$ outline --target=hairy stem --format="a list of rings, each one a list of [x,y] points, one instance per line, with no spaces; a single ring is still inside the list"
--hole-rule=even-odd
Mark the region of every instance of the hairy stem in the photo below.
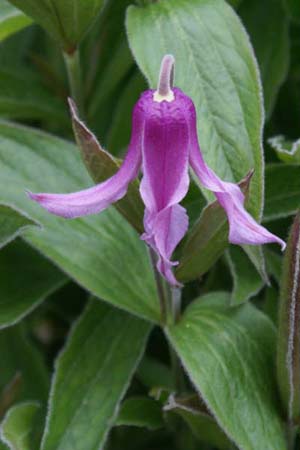
[[[71,95],[76,104],[79,111],[81,117],[85,117],[83,94],[82,75],[81,70],[79,49],[76,49],[72,54],[65,53],[63,54],[67,71]]]

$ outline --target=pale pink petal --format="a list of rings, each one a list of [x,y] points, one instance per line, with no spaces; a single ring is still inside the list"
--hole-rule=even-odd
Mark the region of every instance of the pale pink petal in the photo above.
[[[274,242],[279,243],[284,250],[286,243],[270,232],[265,228],[256,222],[244,208],[244,195],[237,184],[222,181],[206,164],[203,158],[198,142],[196,122],[196,112],[192,101],[190,101],[189,116],[190,144],[189,148],[190,152],[190,164],[195,173],[203,185],[214,193],[219,202],[226,212],[229,223],[229,242],[236,244],[246,244],[257,245]]]
[[[141,144],[143,136],[143,122],[139,108],[135,108],[133,116],[133,124],[131,141],[125,158],[118,172],[106,181],[88,189],[68,194],[56,194],[40,193],[36,194],[29,192],[28,195],[34,200],[51,213],[60,216],[67,218],[74,218],[91,214],[99,213],[113,203],[121,199],[126,193],[129,183],[137,176],[141,163]]]

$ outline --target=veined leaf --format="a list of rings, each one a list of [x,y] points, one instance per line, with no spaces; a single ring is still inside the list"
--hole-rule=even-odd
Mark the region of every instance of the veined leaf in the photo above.
[[[52,192],[70,192],[86,188],[92,184],[81,161],[79,153],[74,145],[31,129],[1,122],[0,127],[0,183],[1,201],[11,204],[24,211],[43,226],[25,230],[23,236],[28,242],[41,251],[81,285],[100,298],[122,308],[153,321],[159,321],[159,306],[152,269],[146,247],[137,234],[119,214],[111,209],[98,215],[72,220],[67,220],[51,215],[26,197],[25,188],[37,192],[45,191]]]
[[[26,244],[18,241],[12,243],[0,252],[0,329],[14,324],[21,320],[42,302],[46,298],[66,283],[67,277],[55,267],[47,260]]]
[[[31,19],[16,8],[11,5],[5,0],[1,0],[0,7],[0,42],[20,30],[26,27],[32,23]]]
[[[179,323],[168,329],[167,334],[192,382],[219,425],[237,447],[246,450],[286,450],[284,431],[277,402],[273,365],[275,354],[275,330],[269,319],[249,304],[233,308],[228,307],[229,294],[212,293],[197,300],[188,307]]]
[[[51,0],[51,3],[47,0],[26,0],[26,3],[22,0],[8,0],[14,5],[20,9],[26,14],[31,17],[48,31],[52,37],[59,41],[66,51],[71,53],[93,22],[102,8],[103,0]]]
[[[194,101],[198,112],[198,130],[200,143],[206,161],[222,178],[232,181],[240,181],[251,169],[255,170],[250,190],[249,203],[251,213],[258,219],[261,213],[263,188],[261,138],[263,121],[260,80],[255,59],[247,35],[233,9],[223,0],[173,0],[156,2],[143,6],[129,6],[126,23],[130,46],[140,68],[148,80],[151,87],[156,87],[160,63],[164,54],[171,53],[176,57],[176,85],[185,91]],[[205,192],[208,198],[213,198]]]
[[[127,389],[132,376],[142,355],[150,328],[149,324],[108,306],[92,300],[72,331],[65,348],[58,358],[56,365],[56,372],[53,379],[46,429],[42,445],[43,450],[91,450],[96,450],[103,447],[106,437],[116,418],[119,404]]]

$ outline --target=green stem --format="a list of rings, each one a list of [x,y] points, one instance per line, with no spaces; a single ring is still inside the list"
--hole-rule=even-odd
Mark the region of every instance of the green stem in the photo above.
[[[84,109],[83,90],[82,77],[80,61],[80,56],[79,49],[77,49],[71,53],[63,53],[68,76],[69,83],[70,87],[71,95],[76,104],[79,111],[81,117],[84,117]]]
[[[163,326],[165,325],[167,320],[168,306],[168,302],[165,289],[164,287],[164,283],[160,274],[157,269],[156,264],[156,255],[154,251],[150,248],[149,250],[150,254],[150,257],[154,273],[157,289],[160,305],[160,310],[161,322]]]
[[[287,431],[288,441],[288,450],[294,450],[295,445],[296,433],[296,427],[291,423],[289,424],[288,425]]]

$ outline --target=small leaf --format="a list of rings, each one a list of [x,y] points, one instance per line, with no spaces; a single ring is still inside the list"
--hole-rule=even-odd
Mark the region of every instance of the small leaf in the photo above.
[[[198,113],[198,132],[200,144],[206,162],[223,179],[236,182],[242,179],[250,170],[254,169],[253,181],[250,188],[249,209],[256,219],[260,218],[263,196],[262,152],[261,132],[263,123],[261,87],[255,59],[248,37],[233,9],[223,0],[173,0],[169,1],[150,2],[145,6],[130,6],[127,11],[126,25],[130,47],[139,66],[152,88],[156,88],[161,59],[167,53],[174,54],[176,61],[176,85],[193,99]],[[211,201],[213,196],[203,189],[204,195]]]
[[[300,165],[274,164],[267,164],[265,173],[266,177],[265,202],[264,220],[265,222],[281,218],[290,216],[296,213],[300,205]]]
[[[79,118],[76,106],[72,100],[69,100],[72,115],[72,119],[75,137],[83,158],[85,164],[90,174],[96,183],[101,182],[113,175],[119,168],[120,164],[113,156],[102,148],[96,137]],[[143,232],[143,211],[144,209],[139,192],[139,185],[137,181],[129,186],[126,196],[115,204],[115,206],[118,210],[139,233]]]
[[[88,187],[93,184],[85,169],[76,146],[48,134],[0,121],[0,184],[1,200],[22,210],[40,224],[42,228],[33,227],[26,229],[23,235],[27,242],[45,255],[79,284],[98,297],[112,304],[155,322],[159,322],[159,305],[153,272],[146,246],[140,239],[135,230],[112,208],[99,214],[72,220],[63,219],[50,214],[26,197],[25,188],[35,192],[73,192]]]
[[[146,397],[130,397],[124,401],[120,408],[119,414],[115,423],[116,426],[130,426],[141,427],[146,428],[150,430],[155,430],[163,427],[164,423],[161,406],[158,402],[153,399]]]
[[[224,252],[229,245],[228,238],[228,224],[224,210],[219,204],[218,201],[214,201],[203,209],[199,219],[189,233],[183,248],[179,266],[176,270],[176,278],[180,281],[184,282],[192,280],[201,276],[208,271]],[[250,182],[253,172],[250,172],[240,183],[239,185],[247,197]]]
[[[195,387],[209,410],[228,437],[242,450],[286,450],[285,436],[277,403],[276,388],[273,368],[275,352],[275,330],[270,320],[249,303],[233,308],[228,307],[229,295],[224,293],[212,293],[193,302],[187,309],[179,322],[167,330],[168,338],[178,354],[185,369]]]
[[[239,14],[250,36],[251,41],[254,47],[255,54],[258,60],[263,85],[265,108],[267,117],[270,117],[276,101],[277,95],[281,86],[285,80],[288,74],[290,58],[289,21],[282,4],[282,0],[251,0],[251,2],[245,1],[239,9]]]
[[[205,405],[200,402],[198,396],[193,396],[182,398],[175,398],[174,396],[170,396],[168,402],[164,408],[165,411],[174,413],[180,416],[186,422],[198,441],[211,445],[221,450],[228,450],[233,447],[231,443],[210,414]]]
[[[277,155],[280,160],[286,163],[291,164],[300,164],[300,139],[293,142],[287,140],[284,136],[280,135],[269,139],[268,142],[271,147],[275,150]]]
[[[4,39],[26,27],[32,23],[32,20],[27,16],[11,5],[5,0],[1,0],[0,9],[0,41],[4,40]]]
[[[42,450],[73,450],[77,449],[92,450],[103,448],[106,437],[114,423],[118,411],[118,407],[128,387],[133,374],[143,353],[150,328],[147,323],[101,303],[92,300],[83,314],[75,325],[68,339],[66,347],[60,355],[56,363],[56,369],[52,384],[46,428],[42,444]]]
[[[245,302],[258,293],[263,288],[264,283],[254,266],[240,247],[236,246],[231,246],[227,253],[227,257],[233,278],[233,288],[231,300],[231,305],[236,305]]]
[[[31,17],[48,31],[52,37],[56,39],[63,47],[66,52],[71,52],[78,44],[99,13],[103,5],[103,0],[52,0],[49,2],[46,0],[26,0],[26,3],[22,0],[8,0],[14,5],[22,10],[26,14]]]
[[[278,320],[279,327],[278,338],[278,350],[277,367],[278,381],[282,399],[289,421],[298,420],[300,416],[300,311],[300,213],[298,213],[294,221],[289,238],[286,252],[284,257],[282,277],[280,289],[280,306]]]
[[[12,243],[0,252],[0,329],[14,324],[21,320],[34,309],[40,305],[42,301],[65,284],[67,280],[66,276],[64,275],[46,259],[26,244],[20,241],[17,241]]]
[[[33,439],[32,435],[34,431],[38,417],[40,413],[40,407],[39,403],[33,402],[25,402],[12,407],[7,413],[1,426],[1,438],[8,446],[10,450],[33,450]]]
[[[31,226],[37,225],[38,224],[23,213],[8,205],[0,204],[0,249],[7,244],[20,235],[25,228]]]
[[[174,390],[174,384],[173,375],[171,369],[167,366],[161,362],[151,357],[144,356],[138,368],[137,372],[137,376],[142,383],[146,386],[151,389],[156,388],[160,388],[165,389],[170,391]]]

